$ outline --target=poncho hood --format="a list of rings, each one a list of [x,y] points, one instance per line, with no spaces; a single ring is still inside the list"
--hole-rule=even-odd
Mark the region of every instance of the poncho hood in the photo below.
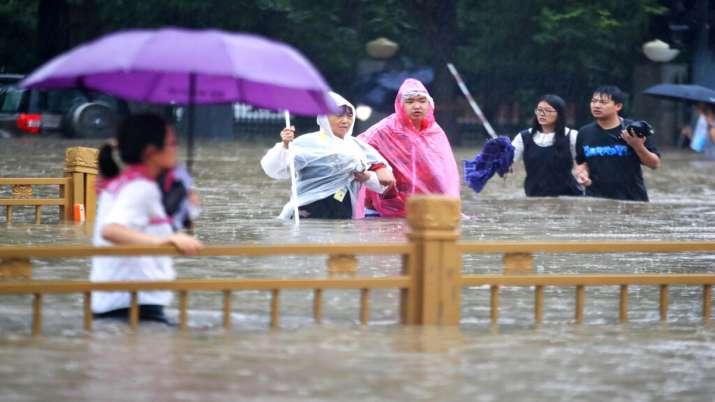
[[[344,106],[349,107],[352,111],[352,122],[350,127],[348,131],[345,136],[346,137],[352,136],[353,130],[355,125],[356,113],[354,106],[342,96],[336,93],[331,91],[329,95],[334,101],[337,104],[338,108],[342,108]],[[327,115],[321,115],[317,117],[317,123],[321,130],[330,135],[334,136]]]
[[[403,83],[398,91],[394,104],[396,114],[401,122],[408,127],[416,131],[421,131],[430,127],[435,123],[434,112],[434,102],[425,86],[419,81],[412,78],[408,78]],[[421,127],[414,127],[413,123],[404,109],[404,96],[410,94],[408,95],[416,94],[414,95],[420,94],[427,97],[429,104],[428,110],[421,123]]]

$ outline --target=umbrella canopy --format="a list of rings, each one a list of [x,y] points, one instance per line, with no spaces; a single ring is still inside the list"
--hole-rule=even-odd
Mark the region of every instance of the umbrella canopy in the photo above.
[[[78,87],[96,89],[127,100],[163,104],[201,104],[243,102],[263,108],[288,110],[296,114],[311,115],[330,114],[338,109],[328,94],[329,87],[316,69],[299,52],[288,45],[250,34],[230,33],[217,30],[195,30],[164,28],[157,30],[133,30],[113,33],[59,55],[28,76],[20,85],[39,89]],[[189,107],[188,166],[192,163],[193,126],[193,108]]]
[[[703,102],[715,104],[715,90],[710,89],[699,85],[675,84],[660,84],[650,87],[643,91],[644,94],[670,100],[682,101]]]
[[[134,30],[110,34],[60,55],[35,71],[22,82],[22,86],[40,88],[85,87],[95,89],[130,100],[153,103],[170,104],[245,102],[255,106],[273,109],[285,109],[297,114],[312,115],[325,114],[336,109],[327,93],[330,88],[316,69],[299,52],[288,45],[250,34],[231,33],[215,30],[193,30],[165,28],[157,30]],[[195,77],[195,93],[191,96],[191,76]]]

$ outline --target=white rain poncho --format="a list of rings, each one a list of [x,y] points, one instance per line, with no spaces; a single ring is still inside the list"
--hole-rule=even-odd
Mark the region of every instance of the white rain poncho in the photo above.
[[[316,119],[321,131],[301,135],[294,140],[293,147],[297,184],[298,206],[303,206],[332,195],[341,190],[349,192],[352,205],[353,218],[364,218],[364,207],[358,203],[358,194],[362,184],[374,191],[381,193],[386,189],[380,185],[374,172],[367,172],[371,178],[363,183],[356,181],[352,173],[365,171],[374,164],[381,163],[390,170],[389,165],[375,149],[361,140],[351,137],[355,121],[355,110],[352,104],[336,93],[331,92],[330,95],[339,107],[346,106],[353,110],[353,121],[346,135],[341,139],[333,134],[327,116],[320,116]],[[275,179],[290,179],[289,160],[289,152],[280,141],[262,158],[261,165],[266,174]],[[293,200],[290,200],[284,207],[278,218],[289,219],[293,216]]]

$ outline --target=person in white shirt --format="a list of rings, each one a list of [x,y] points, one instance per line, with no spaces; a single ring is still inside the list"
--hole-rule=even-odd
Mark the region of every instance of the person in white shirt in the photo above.
[[[362,185],[378,193],[382,193],[396,182],[387,161],[372,146],[352,136],[355,120],[355,110],[352,104],[336,93],[329,92],[339,109],[336,115],[318,116],[317,121],[320,131],[302,135],[295,139],[295,128],[291,126],[282,130],[280,134],[282,141],[275,144],[261,160],[261,166],[267,175],[275,179],[290,179],[290,171],[289,167],[291,155],[289,144],[293,142],[292,150],[297,178],[297,200],[291,199],[284,207],[278,218],[291,219],[297,202],[299,218],[339,219],[364,218],[364,206],[357,201]]]
[[[529,197],[581,196],[584,193],[571,172],[574,167],[575,147],[578,132],[565,126],[565,102],[561,97],[551,94],[547,94],[538,99],[531,128],[522,131],[511,141],[514,148],[514,162],[523,159],[526,171],[526,176],[524,184],[525,193]]]
[[[201,242],[188,234],[172,231],[170,219],[165,212],[156,178],[162,170],[173,168],[176,164],[177,143],[173,130],[162,117],[151,114],[131,115],[120,124],[116,145],[106,144],[100,150],[98,159],[100,176],[97,182],[98,203],[92,244],[99,246],[138,244],[145,245],[174,245],[182,254],[195,254],[202,246]],[[91,281],[173,280],[176,276],[170,256],[140,256],[136,257],[112,256],[97,256],[92,259]],[[92,292],[92,310],[96,318],[115,318],[128,319],[130,300],[129,292]],[[140,319],[169,323],[164,314],[163,307],[171,303],[172,293],[167,291],[139,292]],[[115,147],[124,166],[121,170],[112,155]]]

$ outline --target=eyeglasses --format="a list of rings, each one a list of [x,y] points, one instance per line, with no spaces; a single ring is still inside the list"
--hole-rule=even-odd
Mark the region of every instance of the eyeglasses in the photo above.
[[[599,103],[602,105],[606,105],[613,101],[610,99],[606,99],[592,98],[590,102],[591,104],[595,104]]]
[[[557,111],[555,110],[547,109],[538,108],[534,109],[534,115],[540,115],[545,116],[552,113],[557,113]]]

